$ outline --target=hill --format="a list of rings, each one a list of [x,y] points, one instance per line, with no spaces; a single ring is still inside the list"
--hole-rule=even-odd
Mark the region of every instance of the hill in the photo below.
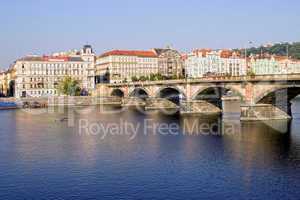
[[[262,55],[260,54],[266,55],[264,54],[283,56],[287,56],[287,51],[289,56],[289,57],[295,59],[300,59],[300,42],[296,42],[292,43],[277,43],[272,45],[256,47],[248,48],[247,51],[247,56],[250,56],[251,54],[258,55]],[[236,51],[240,52],[240,54],[244,56],[244,49],[236,49]],[[287,50],[288,48],[288,52]]]

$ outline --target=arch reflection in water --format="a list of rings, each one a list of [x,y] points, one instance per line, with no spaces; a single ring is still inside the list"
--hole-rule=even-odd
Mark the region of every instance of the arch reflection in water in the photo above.
[[[239,135],[241,132],[241,124],[239,120],[222,120],[221,116],[217,115],[215,116],[190,116],[182,117],[180,121],[181,126],[182,128],[183,134],[190,135],[213,135],[217,136],[228,135]]]

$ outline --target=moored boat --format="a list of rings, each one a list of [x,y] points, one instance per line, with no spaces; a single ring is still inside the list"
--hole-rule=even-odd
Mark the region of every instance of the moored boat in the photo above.
[[[18,105],[16,103],[12,102],[0,102],[0,110],[16,109],[18,108]]]

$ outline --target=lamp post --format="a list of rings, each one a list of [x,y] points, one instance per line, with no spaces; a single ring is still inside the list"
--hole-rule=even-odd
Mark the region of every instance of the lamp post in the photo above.
[[[188,74],[187,70],[188,72],[187,67],[185,64],[184,76],[185,76],[186,90],[186,97],[189,95],[188,92]],[[189,108],[187,108],[189,106],[188,103],[189,105],[187,97],[185,100],[186,102],[186,110],[189,110]],[[181,98],[182,98],[181,96],[180,100],[181,102]]]
[[[246,46],[245,44],[245,60],[247,72],[249,70],[248,67],[247,54],[247,49],[248,43],[250,45],[254,43],[251,41],[250,40],[247,44]]]
[[[287,43],[286,50],[286,54],[288,60],[289,58],[289,43]]]
[[[249,43],[249,45],[254,43],[251,41],[250,40],[247,44],[246,46],[245,44],[245,58],[246,72],[246,76],[243,77],[245,77],[244,80],[245,88],[246,92],[246,96],[249,96],[246,98],[250,98],[250,105],[253,105],[253,99],[252,101],[253,97],[252,99],[253,93],[252,88],[249,84],[248,86],[247,77],[249,71],[250,73],[249,69],[250,70],[248,66],[247,55],[247,47]]]

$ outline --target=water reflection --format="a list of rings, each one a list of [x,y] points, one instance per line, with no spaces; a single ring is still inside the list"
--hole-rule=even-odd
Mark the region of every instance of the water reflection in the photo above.
[[[269,198],[278,199],[279,194],[284,194],[286,198],[296,197],[298,190],[300,150],[300,124],[297,119],[292,121],[254,122],[242,123],[238,120],[224,120],[219,116],[192,117],[168,116],[153,112],[149,113],[143,113],[133,110],[119,112],[119,108],[105,108],[111,112],[105,112],[99,107],[91,108],[66,108],[48,113],[33,114],[22,111],[10,111],[0,112],[1,121],[0,138],[0,159],[6,161],[0,163],[0,196],[6,199],[15,197],[31,199],[36,198],[35,194],[43,194],[45,199],[57,198],[76,199],[83,195],[87,198],[95,198],[102,196],[112,199],[128,198],[139,199],[159,199],[157,193],[161,199],[184,199],[187,195],[192,199],[215,198],[222,197],[248,199],[255,196],[259,199]],[[112,135],[113,123],[123,129],[128,124],[136,127],[127,133],[123,131]],[[94,124],[88,128],[82,128],[82,119],[89,125]],[[94,128],[99,129],[97,134],[89,132]],[[166,129],[160,133],[162,124],[166,125]],[[109,130],[111,134],[104,134],[105,130]]]
[[[192,135],[213,135],[217,136],[228,135],[236,135],[238,136],[241,132],[241,124],[239,120],[223,120],[221,116],[189,116],[187,117],[181,117],[181,119],[180,124],[182,128],[183,134]]]
[[[282,120],[262,122],[244,122],[242,123],[238,120],[224,120],[219,116],[200,117],[198,116],[181,117],[177,116],[167,116],[156,113],[147,114],[132,110],[124,112],[114,113],[119,108],[113,108],[109,110],[113,113],[103,114],[98,107],[93,109],[85,108],[66,109],[61,112],[45,113],[33,115],[27,112],[20,111],[12,112],[13,119],[15,122],[14,136],[16,140],[18,152],[22,157],[34,160],[33,153],[38,151],[43,145],[49,145],[58,147],[53,150],[58,152],[66,158],[72,154],[72,148],[68,148],[69,142],[72,142],[81,153],[77,154],[82,157],[82,161],[91,160],[97,155],[97,145],[101,144],[109,146],[109,148],[122,147],[124,151],[129,152],[134,151],[134,146],[140,143],[154,147],[155,152],[163,151],[171,145],[173,149],[189,149],[191,145],[205,146],[208,150],[213,149],[215,145],[219,145],[224,151],[228,150],[234,158],[238,159],[246,155],[245,161],[252,163],[257,156],[265,155],[261,164],[266,165],[270,164],[279,157],[282,158],[288,158],[291,153],[295,159],[299,158],[299,153],[297,148],[291,149],[291,145],[295,146],[299,148],[300,138],[298,132],[298,124],[294,122]],[[97,134],[92,134],[86,129],[82,129],[80,120],[84,119],[90,124],[94,123],[104,128],[98,130]],[[159,132],[157,125],[165,124],[169,126],[172,124],[177,124],[179,128],[174,134],[171,132]],[[111,131],[111,124],[117,124],[121,126],[116,130],[123,130],[118,134],[104,134],[103,131]],[[122,123],[126,123],[131,125],[134,129],[125,129]],[[48,144],[44,137],[57,142]],[[67,122],[61,122],[56,119],[68,118]]]

